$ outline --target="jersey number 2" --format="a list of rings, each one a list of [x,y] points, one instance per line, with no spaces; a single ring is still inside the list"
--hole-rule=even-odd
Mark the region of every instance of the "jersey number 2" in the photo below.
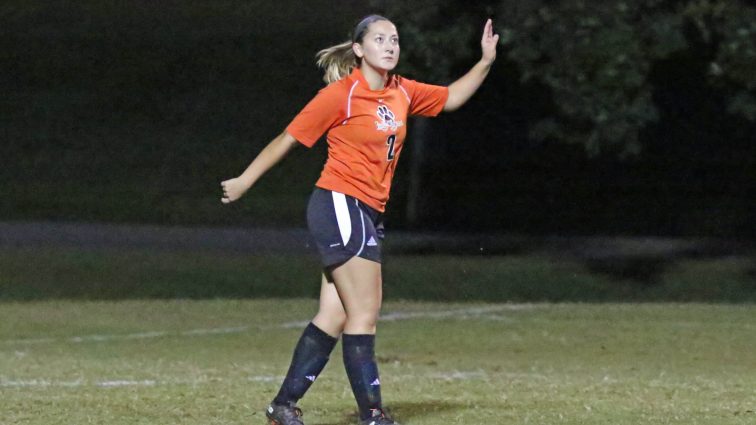
[[[394,159],[395,155],[394,149],[395,145],[396,136],[395,134],[388,136],[387,143],[388,147],[387,158],[388,161],[392,161]]]

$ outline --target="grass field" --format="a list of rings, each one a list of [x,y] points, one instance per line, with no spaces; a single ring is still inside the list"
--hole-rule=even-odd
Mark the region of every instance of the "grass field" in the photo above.
[[[377,348],[385,401],[402,424],[744,424],[756,422],[756,359],[753,342],[756,335],[756,308],[752,305],[694,304],[491,304],[415,303],[394,301],[385,304]],[[314,311],[315,301],[298,299],[260,300],[45,301],[0,303],[0,424],[263,424],[262,410],[275,393],[288,364],[290,353],[303,325]],[[353,424],[355,408],[337,349],[330,364],[301,404],[307,425]]]
[[[646,264],[625,260],[608,265],[556,255],[527,253],[514,255],[388,255],[384,267],[385,298],[395,300],[507,302],[705,302],[756,303],[756,258],[752,255],[687,258],[656,258]],[[200,250],[112,249],[58,247],[6,247],[0,247],[0,301],[23,301],[61,299],[118,300],[126,299],[287,298],[317,297],[319,288],[319,267],[315,255],[293,254],[254,254],[243,252]]]

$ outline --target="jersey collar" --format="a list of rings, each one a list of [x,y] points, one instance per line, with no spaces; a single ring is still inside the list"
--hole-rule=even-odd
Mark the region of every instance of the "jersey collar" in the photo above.
[[[395,81],[395,77],[393,74],[389,74],[389,77],[384,88],[383,89],[375,90],[370,89],[370,85],[369,85],[359,67],[354,67],[349,77],[354,81],[359,81],[362,88],[369,91],[377,93],[381,93],[389,89],[393,85]]]

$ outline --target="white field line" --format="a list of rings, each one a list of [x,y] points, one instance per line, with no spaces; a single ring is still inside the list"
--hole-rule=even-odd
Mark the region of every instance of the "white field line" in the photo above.
[[[169,384],[182,384],[182,382],[177,381],[171,382],[167,381],[145,380],[126,380],[122,379],[116,380],[104,380],[91,382],[80,379],[69,381],[60,381],[45,379],[10,380],[2,378],[0,381],[0,388],[33,388],[56,387],[77,387],[92,386],[105,388],[124,387],[130,386],[135,387],[145,387]],[[185,382],[184,384],[189,384],[200,383],[199,382]]]
[[[91,387],[109,388],[130,387],[143,387],[187,385],[192,386],[225,381],[221,378],[205,379],[176,379],[156,380],[152,379],[142,380],[117,379],[101,380],[89,380],[79,379],[66,381],[41,378],[37,379],[24,379],[16,380],[0,377],[0,388],[45,388],[49,387],[66,388]],[[486,371],[479,370],[475,371],[453,371],[420,375],[402,375],[390,380],[411,380],[416,381],[420,379],[441,380],[445,381],[456,380],[468,381],[473,380],[487,380],[490,376]],[[258,375],[242,378],[247,382],[281,383],[285,376]]]
[[[21,344],[25,345],[64,342],[75,343],[116,341],[121,340],[136,340],[176,336],[188,337],[197,336],[235,334],[247,332],[253,329],[277,329],[303,328],[310,322],[309,321],[295,321],[272,326],[241,326],[190,330],[177,332],[159,331],[149,331],[127,334],[98,334],[60,338],[51,337],[3,340],[2,343],[8,345]],[[496,306],[436,311],[402,312],[392,312],[381,315],[380,321],[388,322],[419,319],[436,319],[457,318],[461,319],[478,318],[498,318],[495,314],[505,311],[512,311],[530,309],[534,308],[534,305],[524,304],[509,304]]]

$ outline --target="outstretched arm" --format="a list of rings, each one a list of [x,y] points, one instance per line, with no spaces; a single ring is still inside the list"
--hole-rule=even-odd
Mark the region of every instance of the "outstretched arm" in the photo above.
[[[448,112],[456,110],[469,100],[469,99],[478,89],[486,77],[496,57],[496,47],[499,39],[499,35],[493,33],[493,27],[492,20],[488,19],[485,25],[481,41],[482,57],[466,74],[448,86],[449,95],[443,111]]]
[[[257,156],[239,177],[230,179],[222,182],[221,186],[223,190],[223,198],[220,200],[225,204],[238,200],[259,178],[273,166],[286,156],[286,154],[298,144],[297,140],[291,135],[285,131],[270,142]]]

